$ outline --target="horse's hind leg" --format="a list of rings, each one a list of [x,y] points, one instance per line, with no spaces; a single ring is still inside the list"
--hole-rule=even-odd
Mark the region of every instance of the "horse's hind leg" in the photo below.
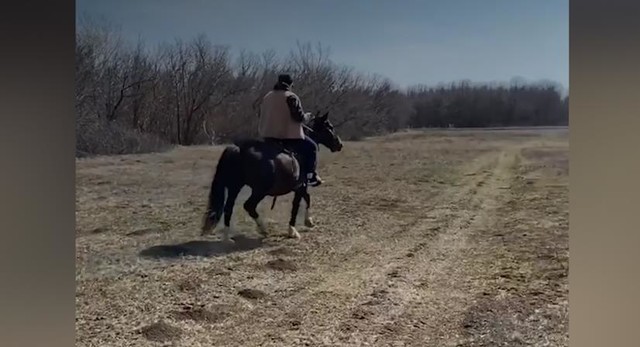
[[[228,193],[224,209],[224,222],[223,237],[223,241],[228,242],[230,239],[230,234],[233,234],[233,229],[231,226],[231,220],[236,199],[243,186],[234,186],[228,188]]]
[[[261,235],[266,236],[267,234],[266,226],[260,217],[256,209],[259,203],[266,197],[266,193],[254,189],[251,194],[249,198],[244,204],[244,208],[250,216],[255,221],[257,226],[257,230]]]
[[[289,224],[289,237],[296,238],[300,238],[300,234],[298,232],[295,227],[297,217],[301,200],[303,196],[302,190],[295,190],[292,206],[291,214]]]
[[[306,188],[303,192],[302,198],[303,198],[306,204],[305,214],[305,218],[304,222],[306,227],[313,228],[315,225],[310,215],[311,201],[311,200],[310,196]]]

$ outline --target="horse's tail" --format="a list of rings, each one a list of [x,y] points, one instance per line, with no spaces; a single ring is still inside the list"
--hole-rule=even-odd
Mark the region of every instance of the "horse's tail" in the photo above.
[[[271,210],[273,210],[276,203],[277,197],[278,196],[274,196],[273,199],[271,207]]]
[[[203,227],[203,231],[207,231],[213,229],[217,225],[221,218],[225,204],[226,194],[226,189],[229,183],[229,181],[233,176],[236,162],[235,158],[239,153],[238,146],[228,146],[223,152],[218,162],[216,170],[211,185],[208,200],[207,210]]]

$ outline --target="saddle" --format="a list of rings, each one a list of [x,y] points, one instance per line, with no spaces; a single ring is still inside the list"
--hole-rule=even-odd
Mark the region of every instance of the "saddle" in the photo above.
[[[280,154],[284,154],[294,159],[297,163],[299,168],[301,166],[302,154],[299,153],[292,148],[292,144],[288,143],[287,140],[271,138],[259,139],[252,139],[234,140],[234,144],[242,149],[255,146],[260,147],[266,147],[274,151],[271,153],[276,155]],[[306,184],[306,175],[300,174],[296,185],[296,189]]]
[[[243,148],[254,146],[265,146],[271,149],[273,149],[276,155],[283,154],[289,156],[297,162],[299,169],[302,155],[293,149],[287,141],[273,138],[268,138],[266,139],[252,139],[244,141],[239,141],[235,142],[236,145]],[[293,188],[295,190],[307,185],[306,175],[300,173],[296,182]],[[273,209],[277,200],[277,196],[274,196],[271,207]]]
[[[276,149],[277,152],[282,153],[283,153],[292,157],[299,162],[300,160],[301,155],[299,153],[292,149],[290,145],[285,142],[287,141],[278,139],[273,139],[269,138],[264,140],[264,143],[271,146]]]

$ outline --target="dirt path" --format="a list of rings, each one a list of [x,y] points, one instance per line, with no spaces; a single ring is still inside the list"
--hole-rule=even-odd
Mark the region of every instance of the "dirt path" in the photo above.
[[[459,186],[445,191],[435,206],[443,206],[427,213],[436,219],[432,222],[422,222],[416,228],[416,234],[411,238],[420,238],[420,234],[427,235],[430,225],[436,225],[437,234],[420,243],[410,250],[411,257],[397,261],[393,277],[388,285],[389,296],[386,307],[382,308],[384,327],[396,333],[384,335],[375,343],[381,345],[394,344],[422,346],[434,346],[457,345],[461,337],[460,327],[466,310],[471,304],[475,295],[483,289],[473,280],[482,275],[483,268],[473,256],[474,246],[469,238],[472,231],[484,230],[492,226],[495,208],[504,201],[504,192],[500,188],[510,177],[515,155],[513,149],[486,156],[466,169],[468,177]]]
[[[106,341],[111,345],[146,345],[155,340],[177,346],[429,346],[566,345],[566,273],[561,273],[566,259],[564,177],[556,172],[563,167],[564,142],[533,137],[464,143],[457,147],[448,137],[440,139],[417,137],[354,145],[353,153],[322,164],[329,182],[333,182],[314,195],[313,210],[319,225],[315,230],[304,232],[302,241],[287,240],[277,235],[255,249],[219,257],[172,261],[168,263],[144,262],[101,276],[93,276],[96,282],[81,281],[81,304],[81,336],[87,346]],[[287,199],[269,217],[275,221],[273,232],[280,230],[289,208]],[[440,146],[438,157],[423,151],[418,145]],[[242,231],[251,226],[248,220],[238,217],[237,228]],[[542,201],[542,196],[558,198],[554,205]],[[103,318],[97,323],[88,321],[99,313]],[[95,326],[112,327],[108,335]],[[133,323],[150,331],[131,328]],[[375,153],[379,161],[366,160]],[[557,212],[548,217],[552,205]],[[550,268],[557,276],[548,278]],[[526,229],[528,237],[517,234]],[[149,325],[157,321],[167,325]]]
[[[320,267],[316,273],[308,272],[305,277],[316,278],[306,284],[316,283],[316,287],[298,295],[292,305],[299,316],[306,315],[305,322],[314,327],[304,332],[309,342],[330,345],[393,345],[440,346],[460,339],[463,318],[474,297],[483,289],[472,280],[483,272],[469,252],[473,248],[468,239],[470,230],[482,230],[492,225],[494,211],[504,198],[500,186],[509,180],[515,159],[515,150],[483,155],[463,170],[468,174],[458,185],[446,189],[432,200],[432,208],[426,211],[409,225],[404,225],[394,230],[392,225],[382,229],[387,233],[349,242],[349,250],[367,250],[367,252],[353,252],[342,259],[324,258],[328,268]],[[323,294],[330,297],[331,305],[324,306]],[[274,341],[277,346],[286,340]],[[378,226],[383,221],[374,221]]]

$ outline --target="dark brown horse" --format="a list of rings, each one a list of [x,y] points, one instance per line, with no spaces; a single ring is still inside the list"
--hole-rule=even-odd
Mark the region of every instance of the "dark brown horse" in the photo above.
[[[250,187],[252,191],[250,196],[245,202],[243,207],[256,223],[258,232],[265,237],[267,232],[264,224],[256,210],[259,203],[267,196],[275,197],[294,192],[294,196],[289,224],[289,237],[300,238],[295,226],[296,219],[302,198],[306,202],[305,226],[312,227],[313,223],[309,215],[310,197],[304,179],[304,175],[300,175],[300,166],[296,158],[297,154],[285,148],[282,144],[257,140],[246,140],[226,147],[219,160],[210,190],[207,210],[204,217],[202,229],[202,235],[209,234],[216,227],[223,215],[225,227],[223,233],[223,240],[228,242],[231,229],[230,223],[236,198],[241,190],[245,185]],[[304,127],[305,133],[317,143],[325,146],[333,152],[339,152],[343,146],[341,139],[335,132],[326,112],[323,116],[311,119],[309,127]]]

